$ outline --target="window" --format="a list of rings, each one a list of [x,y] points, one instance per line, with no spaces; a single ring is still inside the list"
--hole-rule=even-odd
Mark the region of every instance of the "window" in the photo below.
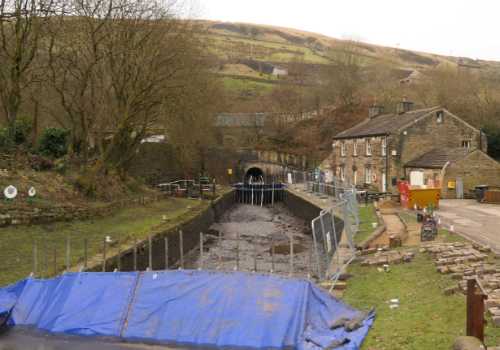
[[[346,156],[346,146],[345,142],[342,142],[341,145],[341,156],[344,157]]]
[[[437,123],[442,123],[444,118],[444,112],[442,111],[438,111],[436,114],[436,119]]]
[[[386,156],[387,154],[387,139],[385,138],[383,138],[382,143],[382,156]]]
[[[372,182],[372,171],[371,167],[367,166],[365,169],[365,183],[367,184],[371,184]]]
[[[371,142],[368,138],[365,142],[366,146],[366,154],[367,156],[371,156],[372,154],[372,147]]]
[[[339,170],[340,170],[340,178],[343,182],[345,179],[345,167],[346,166],[342,165]]]
[[[353,185],[357,185],[357,174],[358,176],[357,170],[354,170],[353,173]]]
[[[471,147],[471,143],[472,144],[470,140],[465,140],[463,141],[462,142],[462,147],[468,149],[472,148]]]
[[[357,140],[354,140],[353,145],[353,156],[357,156],[358,155],[357,150]]]

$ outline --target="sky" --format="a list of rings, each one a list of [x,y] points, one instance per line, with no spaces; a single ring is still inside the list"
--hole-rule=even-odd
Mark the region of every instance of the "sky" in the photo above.
[[[336,38],[348,38],[375,44],[446,55],[470,57],[476,59],[500,60],[500,1],[494,0],[320,0],[193,0],[193,16],[202,19],[263,24],[294,28],[326,35]]]

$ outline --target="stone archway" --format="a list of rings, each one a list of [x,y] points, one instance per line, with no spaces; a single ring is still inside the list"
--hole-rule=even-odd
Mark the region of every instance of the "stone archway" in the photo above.
[[[250,180],[256,181],[256,179],[263,179],[265,178],[265,174],[263,170],[261,168],[257,167],[252,167],[248,169],[245,174],[245,181],[246,183],[250,182]]]

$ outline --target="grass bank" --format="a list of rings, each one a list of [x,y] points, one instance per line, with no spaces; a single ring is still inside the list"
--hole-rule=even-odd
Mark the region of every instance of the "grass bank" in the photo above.
[[[466,303],[465,296],[461,294],[445,296],[443,292],[445,288],[457,284],[449,276],[438,274],[434,264],[429,256],[418,252],[412,263],[391,266],[389,273],[380,272],[374,267],[363,267],[358,264],[352,265],[349,270],[354,276],[349,282],[344,297],[345,301],[355,307],[367,310],[375,306],[377,315],[374,325],[361,349],[368,350],[429,350],[449,350],[457,336],[464,335],[466,322]],[[486,329],[486,345],[500,345],[500,329],[489,326]],[[438,240],[444,242],[465,241],[459,236],[441,229]],[[392,299],[400,299],[400,308],[390,310],[388,301]]]
[[[366,205],[360,205],[359,211],[360,221],[359,231],[355,234],[354,240],[356,244],[360,244],[366,240],[375,230],[371,224],[378,221],[374,205],[371,203]]]
[[[83,262],[84,250],[84,239],[88,239],[88,256],[90,260],[102,251],[104,236],[110,236],[115,243],[118,239],[122,245],[131,244],[135,239],[145,239],[153,229],[161,227],[167,229],[193,217],[209,205],[210,201],[203,201],[175,198],[171,198],[144,206],[140,206],[123,209],[112,216],[83,221],[61,222],[46,225],[26,226],[12,226],[0,229],[0,286],[11,283],[28,276],[33,269],[33,246],[36,241],[37,249],[38,274],[47,277],[65,269],[66,244],[67,238],[70,237],[71,255],[71,266]]]

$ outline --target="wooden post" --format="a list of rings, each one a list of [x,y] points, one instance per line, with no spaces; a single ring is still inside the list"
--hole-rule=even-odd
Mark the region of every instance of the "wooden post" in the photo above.
[[[168,238],[166,237],[164,238],[165,252],[165,270],[168,270],[169,266],[169,250],[168,252],[169,247],[168,242]]]
[[[466,335],[478,338],[482,342],[484,342],[484,327],[485,323],[484,314],[484,302],[488,297],[483,288],[477,279],[472,279],[467,281],[467,320]]]

